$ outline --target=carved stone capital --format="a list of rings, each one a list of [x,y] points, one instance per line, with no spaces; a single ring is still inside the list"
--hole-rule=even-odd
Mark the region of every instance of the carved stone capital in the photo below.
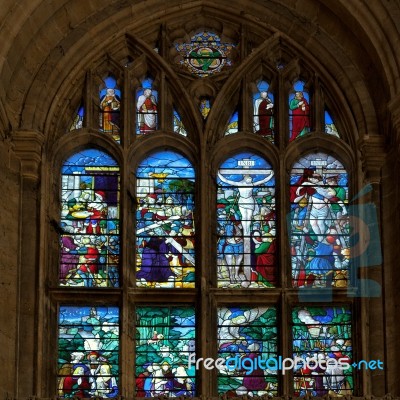
[[[362,168],[365,175],[366,180],[370,183],[375,183],[379,184],[381,180],[381,170],[384,163],[385,158],[385,154],[384,137],[377,135],[364,135],[362,139],[358,142],[358,146],[361,151]]]
[[[11,136],[12,138],[13,149],[16,155],[19,159],[21,163],[21,173],[23,177],[35,180],[38,180],[40,175],[40,167],[42,156],[42,148],[44,141],[44,136],[41,132],[35,131],[21,130],[23,131],[14,131]]]

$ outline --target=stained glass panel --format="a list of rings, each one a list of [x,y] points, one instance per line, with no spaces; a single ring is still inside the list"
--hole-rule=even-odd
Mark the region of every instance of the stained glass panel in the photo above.
[[[152,132],[158,129],[158,110],[157,106],[158,100],[158,93],[153,86],[153,80],[149,78],[142,81],[142,86],[137,90],[136,95],[137,124],[136,131],[137,134],[147,134]]]
[[[304,82],[298,81],[293,85],[293,90],[289,96],[289,125],[290,137],[289,141],[292,141],[299,137],[306,135],[310,131],[311,127],[310,118],[310,101],[308,92],[304,88]]]
[[[255,133],[264,137],[265,137],[273,143],[274,141],[274,98],[273,94],[269,90],[269,84],[265,81],[260,81],[257,85],[258,91],[253,94],[253,107],[254,111],[253,122],[253,128]]]
[[[189,366],[189,356],[195,357],[195,313],[193,307],[138,307],[136,317],[136,370],[135,374],[136,384],[136,397],[156,397],[165,395],[171,397],[188,396],[192,398],[195,394],[195,365]]]
[[[98,396],[108,398],[118,397],[119,391],[118,387],[119,367],[119,311],[117,307],[62,306],[59,311],[58,355],[58,396],[66,398],[84,398]]]
[[[180,134],[184,136],[187,136],[187,132],[181,118],[180,114],[174,109],[173,114],[173,122],[174,132]]]
[[[59,281],[61,286],[108,287],[119,287],[119,251],[120,247],[119,224],[119,168],[116,162],[107,154],[95,149],[88,149],[75,154],[64,163],[62,168],[61,209],[61,218],[60,225],[63,232],[60,238],[60,258]]]
[[[235,111],[231,118],[230,117],[227,128],[225,132],[225,135],[228,135],[233,134],[238,132],[238,111]]]
[[[241,153],[226,160],[219,168],[217,182],[217,223],[218,245],[217,249],[218,281],[218,287],[226,287],[233,288],[248,287],[255,288],[276,286],[276,238],[275,181],[274,174],[270,164],[262,158],[252,153]]]
[[[200,112],[204,120],[207,118],[209,113],[211,109],[211,104],[210,99],[206,98],[202,98],[200,102]]]
[[[350,258],[349,231],[349,220],[347,215],[348,193],[348,178],[346,170],[340,162],[333,157],[323,153],[314,153],[300,159],[292,168],[290,194],[291,210],[289,223],[293,286],[298,287],[346,287],[348,283],[348,274]]]
[[[170,151],[160,151],[142,161],[137,170],[137,190],[138,206],[136,214],[137,285],[146,287],[183,288],[194,288],[195,247],[194,228],[194,182],[195,174],[191,163],[184,157],[177,153]]]
[[[274,307],[226,307],[218,309],[218,357],[224,359],[223,368],[218,371],[218,393],[233,397],[244,395],[252,396],[277,396],[278,378],[276,372],[266,368],[266,361],[270,358],[277,358],[277,334],[276,311]]]
[[[111,76],[104,79],[104,83],[99,92],[100,100],[100,122],[99,120],[100,130],[111,135],[116,142],[120,142],[120,126],[121,92],[117,85],[116,79]]]
[[[301,396],[308,395],[321,397],[325,395],[351,395],[354,387],[352,367],[351,314],[349,307],[295,307],[292,312],[293,324],[292,328],[293,342],[293,358],[298,357],[304,359],[295,366],[294,373],[294,396]]]
[[[229,58],[229,54],[236,45],[221,42],[219,36],[214,33],[203,31],[193,36],[190,43],[175,43],[175,47],[183,60],[179,62],[186,67],[192,74],[200,77],[204,77],[210,75],[220,72],[225,66],[231,66],[233,61]]]
[[[82,101],[75,113],[73,119],[72,123],[69,130],[71,131],[75,130],[80,129],[83,127],[84,109],[84,108]]]
[[[324,114],[325,120],[325,133],[338,137],[340,137],[340,136],[332,118],[330,114],[326,109]]]

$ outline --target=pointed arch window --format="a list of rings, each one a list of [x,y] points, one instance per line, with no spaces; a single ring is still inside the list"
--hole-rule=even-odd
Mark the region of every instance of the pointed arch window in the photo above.
[[[276,240],[275,186],[274,172],[270,164],[260,156],[250,153],[240,153],[224,161],[218,170],[217,213],[218,246],[217,250],[218,264],[218,287],[276,287],[275,253]],[[253,269],[254,259],[256,265]]]
[[[120,222],[119,183],[119,167],[115,160],[106,153],[96,149],[87,149],[75,154],[67,159],[62,166],[61,201],[60,225],[63,232],[60,236],[60,251],[59,284],[63,286],[75,287],[79,286],[92,288],[97,287],[119,287],[119,258],[120,238],[119,229]]]
[[[136,232],[137,270],[136,277],[138,286],[168,288],[193,288],[195,279],[194,273],[195,265],[195,237],[194,214],[194,189],[195,177],[194,170],[190,162],[176,151],[158,151],[141,162],[137,170],[137,191],[138,205],[136,215]]]
[[[73,133],[66,147],[75,151],[62,162],[59,242],[59,266],[57,284],[49,289],[58,310],[58,357],[57,392],[60,397],[84,396],[126,397],[243,395],[254,396],[352,394],[360,390],[358,375],[350,366],[341,372],[319,371],[317,376],[300,363],[285,375],[272,361],[280,356],[324,359],[354,358],[352,338],[358,316],[357,299],[348,297],[343,288],[352,289],[350,238],[351,229],[348,216],[349,182],[356,182],[356,160],[349,154],[344,124],[337,120],[325,104],[317,76],[287,59],[270,63],[252,51],[254,65],[225,74],[227,66],[234,68],[235,45],[224,46],[205,30],[186,37],[198,40],[176,47],[189,73],[176,68],[165,55],[166,44],[137,49],[143,55],[124,62],[125,74],[109,75],[101,83],[88,75],[87,94],[73,124]],[[235,359],[235,366],[213,372],[188,364],[191,357]],[[331,302],[317,297],[322,292],[332,295]],[[252,362],[270,360],[269,368]],[[163,70],[166,61],[175,68]],[[339,141],[335,121],[341,128]],[[85,128],[78,125],[85,115]]]

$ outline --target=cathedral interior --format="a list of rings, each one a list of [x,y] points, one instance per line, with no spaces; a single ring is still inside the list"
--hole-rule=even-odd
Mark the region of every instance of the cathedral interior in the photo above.
[[[400,250],[393,233],[400,221],[400,139],[400,0],[167,0],[2,0],[0,10],[0,185],[6,192],[0,199],[0,271],[0,363],[5,369],[0,375],[0,394],[4,399],[74,397],[269,397],[333,396],[390,398],[400,396],[400,355],[399,312]],[[255,358],[299,356],[324,360],[326,368],[313,369],[301,364],[287,371],[256,367],[249,370],[187,367],[191,356],[197,359],[235,357],[253,362]],[[328,367],[327,359],[348,361],[346,370]]]

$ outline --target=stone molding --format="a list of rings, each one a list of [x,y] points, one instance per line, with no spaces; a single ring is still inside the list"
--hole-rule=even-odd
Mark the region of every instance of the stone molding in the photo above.
[[[380,135],[364,135],[362,139],[358,141],[358,147],[361,152],[362,169],[365,174],[366,181],[369,183],[375,183],[379,184],[381,180],[381,170],[386,156],[385,147],[384,137]]]
[[[32,179],[36,181],[39,180],[40,172],[40,166],[42,159],[42,149],[44,142],[44,137],[43,133],[36,131],[21,130],[12,132],[12,146],[14,152],[21,162],[21,175],[25,178]]]

